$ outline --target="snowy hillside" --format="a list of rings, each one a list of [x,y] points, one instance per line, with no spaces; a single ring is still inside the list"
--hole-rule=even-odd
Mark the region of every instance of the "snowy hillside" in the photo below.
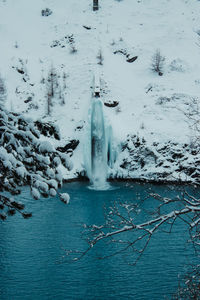
[[[24,114],[34,119],[41,119],[52,122],[60,127],[63,147],[72,139],[80,142],[72,158],[75,168],[69,177],[74,177],[76,172],[82,171],[84,162],[83,147],[87,140],[87,133],[88,113],[91,103],[93,75],[99,72],[101,80],[101,98],[107,105],[115,101],[120,103],[115,107],[104,106],[104,113],[112,126],[117,145],[125,144],[128,135],[135,135],[145,139],[146,143],[152,147],[153,143],[180,143],[180,149],[184,143],[192,147],[198,135],[196,128],[199,113],[200,75],[200,0],[100,0],[100,9],[96,12],[92,12],[92,0],[34,0],[0,0],[0,38],[1,42],[0,73],[5,83],[7,91],[7,98],[4,105],[9,110]],[[56,73],[56,91],[52,100],[51,113],[47,116],[48,80],[51,69]],[[165,58],[162,77],[151,70],[152,58],[158,49]],[[128,155],[125,150],[120,156],[115,170],[111,172],[114,177],[116,172],[124,174],[124,169],[119,172],[120,166]],[[43,17],[41,11],[48,7],[50,14]],[[136,60],[132,62],[126,61],[137,56]],[[131,176],[142,176],[135,173]]]

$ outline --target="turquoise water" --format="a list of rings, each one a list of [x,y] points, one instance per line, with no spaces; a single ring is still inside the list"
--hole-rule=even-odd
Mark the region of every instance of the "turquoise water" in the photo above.
[[[124,254],[101,260],[96,259],[96,253],[106,255],[117,249],[117,245],[110,245],[100,244],[87,256],[80,261],[73,263],[65,262],[59,263],[63,253],[63,249],[83,249],[85,242],[80,236],[80,224],[100,224],[104,221],[103,210],[103,205],[109,206],[114,201],[125,201],[133,203],[141,203],[141,221],[145,219],[147,211],[155,204],[152,198],[142,204],[141,200],[151,191],[172,197],[181,191],[180,187],[140,184],[116,183],[116,189],[105,191],[95,191],[87,188],[87,183],[77,183],[65,184],[63,191],[68,191],[71,197],[70,204],[66,206],[56,198],[36,200],[30,198],[28,189],[25,189],[20,197],[27,205],[27,210],[33,211],[33,217],[27,221],[18,216],[9,217],[7,221],[0,224],[0,300],[45,299],[59,300],[66,299],[122,299],[147,300],[166,299],[165,296],[169,297],[175,291],[178,283],[177,275],[182,274],[186,271],[193,255],[192,248],[187,245],[186,240],[188,236],[184,223],[177,223],[172,234],[158,233],[150,244],[144,255],[135,267],[129,265],[133,257]],[[191,193],[199,193],[188,188]]]

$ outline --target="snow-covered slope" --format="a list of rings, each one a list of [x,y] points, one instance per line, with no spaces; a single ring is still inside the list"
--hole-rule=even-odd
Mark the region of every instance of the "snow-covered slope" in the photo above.
[[[7,100],[4,106],[13,111],[22,112],[34,119],[41,118],[55,123],[60,127],[63,146],[71,139],[79,139],[80,143],[73,157],[75,168],[73,172],[82,170],[83,156],[82,145],[86,142],[86,130],[88,119],[88,112],[91,102],[91,86],[94,73],[99,73],[101,78],[101,96],[104,102],[118,101],[119,105],[115,107],[104,107],[105,114],[113,128],[114,134],[118,143],[125,142],[128,134],[144,137],[148,144],[155,142],[165,143],[169,141],[182,143],[193,144],[197,135],[193,125],[198,118],[198,110],[200,86],[200,47],[200,0],[100,0],[100,9],[96,12],[92,12],[92,0],[34,0],[0,0],[0,38],[1,44],[0,71],[7,87]],[[59,93],[55,96],[51,116],[47,116],[47,79],[51,67],[55,69],[62,92],[65,100],[65,104],[60,104]],[[160,54],[166,57],[162,77],[151,71],[151,61],[156,49],[160,49]],[[48,8],[53,12],[48,16],[42,16],[41,10]],[[129,58],[139,56],[133,63],[127,62],[127,57],[123,54],[129,54]],[[98,65],[100,50],[103,58],[103,65]],[[66,79],[62,79],[65,72]]]

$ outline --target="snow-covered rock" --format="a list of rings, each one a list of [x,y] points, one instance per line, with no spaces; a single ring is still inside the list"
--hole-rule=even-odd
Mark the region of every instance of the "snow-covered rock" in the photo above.
[[[139,180],[143,180],[161,182],[187,182],[200,183],[200,168],[199,164],[200,160],[200,150],[189,144],[183,144],[168,142],[164,143],[154,142],[150,144],[144,139],[140,139],[137,135],[128,136],[127,140],[123,145],[114,169],[110,171],[110,178],[123,178]]]
[[[69,204],[70,198],[69,194],[67,193],[61,193],[60,196],[61,201],[66,204]]]

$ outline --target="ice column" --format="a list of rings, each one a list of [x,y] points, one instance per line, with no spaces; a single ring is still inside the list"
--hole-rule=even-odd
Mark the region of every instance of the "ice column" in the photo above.
[[[97,98],[96,97],[93,101],[92,105],[91,118],[91,172],[90,179],[93,185],[100,188],[106,185],[107,173],[107,144],[106,137],[105,124],[103,110],[103,105],[101,100]]]

